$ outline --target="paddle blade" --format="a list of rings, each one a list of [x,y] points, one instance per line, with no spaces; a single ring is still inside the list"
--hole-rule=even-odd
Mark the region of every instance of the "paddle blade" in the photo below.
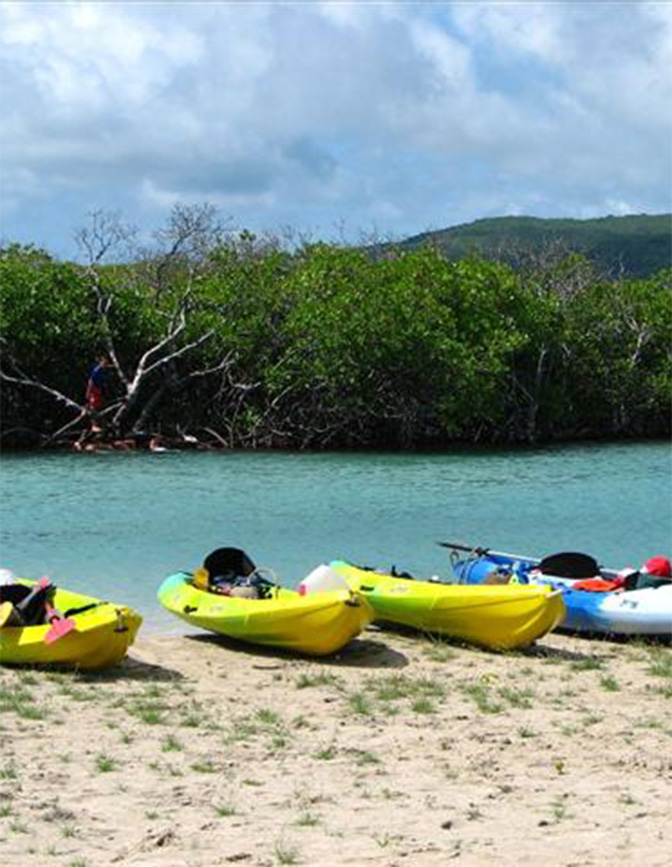
[[[51,627],[45,636],[44,641],[47,644],[51,644],[73,631],[75,631],[76,627],[75,621],[69,618],[67,619],[54,618],[51,622]]]

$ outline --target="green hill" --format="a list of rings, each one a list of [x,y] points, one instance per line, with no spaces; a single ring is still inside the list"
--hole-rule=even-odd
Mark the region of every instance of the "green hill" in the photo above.
[[[672,266],[672,214],[650,215],[610,216],[596,219],[548,219],[529,217],[507,217],[484,219],[447,229],[423,233],[406,239],[398,245],[403,249],[414,249],[425,244],[431,244],[442,250],[449,259],[461,259],[475,253],[487,257],[514,262],[522,256],[559,243],[569,251],[582,253],[612,276],[646,277],[662,268]]]

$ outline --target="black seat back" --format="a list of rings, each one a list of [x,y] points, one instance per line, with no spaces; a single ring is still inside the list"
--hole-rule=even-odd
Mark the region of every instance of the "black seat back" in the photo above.
[[[538,568],[543,574],[572,579],[586,579],[599,576],[600,572],[598,563],[592,556],[576,552],[564,552],[545,557],[539,564]]]
[[[240,577],[246,577],[252,574],[256,569],[255,565],[243,550],[229,547],[215,549],[204,559],[203,566],[208,571],[211,584],[217,578],[232,581]]]
[[[45,622],[46,609],[45,604],[55,588],[51,585],[44,587],[32,587],[20,584],[0,585],[0,603],[11,602],[15,609],[23,625],[38,625]]]

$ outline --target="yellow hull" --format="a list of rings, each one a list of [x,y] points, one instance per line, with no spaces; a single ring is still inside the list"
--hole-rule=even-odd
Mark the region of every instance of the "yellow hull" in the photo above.
[[[553,592],[551,588],[538,586],[484,585],[452,585],[398,578],[360,569],[341,560],[330,564],[331,569],[346,579],[350,587],[365,596],[374,609],[376,621],[395,623],[458,639],[492,649],[506,650],[528,645],[559,625],[565,615],[565,608],[561,593]]]
[[[189,624],[245,642],[276,647],[315,656],[327,655],[338,651],[361,632],[373,618],[373,611],[365,599],[346,590],[302,596],[295,591],[283,588],[275,588],[272,598],[259,600],[223,596],[196,588],[186,573],[181,573],[167,577],[158,591],[158,598],[163,606]]]
[[[26,664],[64,666],[85,669],[98,669],[111,666],[123,659],[134,640],[142,621],[141,617],[133,608],[102,601],[93,597],[56,588],[54,606],[62,612],[90,605],[96,606],[72,616],[77,628],[50,644],[45,643],[45,638],[50,629],[49,625],[18,627],[5,626],[0,629],[0,664]]]

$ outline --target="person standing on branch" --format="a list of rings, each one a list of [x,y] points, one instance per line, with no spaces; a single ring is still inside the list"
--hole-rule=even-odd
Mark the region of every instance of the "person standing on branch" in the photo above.
[[[88,378],[85,395],[86,410],[92,415],[99,411],[103,402],[105,385],[107,377],[111,364],[109,356],[102,354],[97,357],[96,362],[91,371]],[[100,427],[96,421],[92,421],[92,430],[99,431]]]

